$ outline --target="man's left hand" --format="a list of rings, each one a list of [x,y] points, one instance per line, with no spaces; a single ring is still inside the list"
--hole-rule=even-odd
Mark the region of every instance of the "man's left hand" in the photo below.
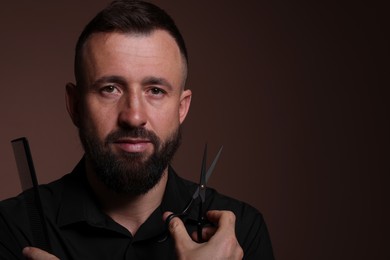
[[[209,221],[216,224],[216,227],[208,227],[204,228],[202,236],[206,242],[202,243],[196,243],[197,239],[196,234],[192,234],[193,240],[188,234],[183,222],[178,217],[174,217],[169,224],[169,230],[175,242],[176,251],[179,259],[205,259],[209,258],[214,259],[243,259],[243,251],[238,242],[235,235],[235,215],[229,211],[212,210],[212,211],[207,212],[207,217]],[[166,211],[163,216],[164,221],[171,213]]]

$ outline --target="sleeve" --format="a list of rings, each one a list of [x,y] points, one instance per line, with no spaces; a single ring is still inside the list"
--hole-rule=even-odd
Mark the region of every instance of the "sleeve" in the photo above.
[[[9,260],[18,259],[25,259],[22,254],[22,250],[25,246],[29,245],[28,234],[24,231],[27,230],[26,225],[29,225],[28,219],[25,213],[20,206],[21,201],[15,198],[11,199],[0,202],[0,258],[1,260],[5,259]]]
[[[262,215],[257,209],[246,203],[218,193],[214,190],[208,188],[209,193],[208,196],[207,207],[208,209],[227,210],[232,211],[236,217],[236,225],[235,230],[237,239],[244,252],[244,256],[243,259],[250,260],[254,259],[259,260],[274,260],[274,256],[270,238],[266,224]]]
[[[237,238],[244,252],[244,258],[249,260],[253,259],[262,260],[273,260],[274,256],[270,238],[267,227],[262,214],[255,209],[248,205],[245,205],[240,213],[237,217],[236,232]]]
[[[20,259],[24,259],[22,255],[22,247],[17,241],[15,237],[13,232],[12,232],[8,222],[5,218],[1,211],[1,207],[0,209],[0,258],[1,260],[5,259],[9,260]]]

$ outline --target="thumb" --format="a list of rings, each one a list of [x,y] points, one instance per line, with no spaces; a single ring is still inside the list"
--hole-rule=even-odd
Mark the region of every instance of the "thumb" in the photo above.
[[[185,250],[186,248],[190,248],[193,242],[186,229],[183,222],[182,221],[179,217],[174,217],[169,221],[168,226],[169,231],[175,242],[176,247],[178,251]],[[163,217],[164,221],[166,221],[168,217],[173,213],[170,212],[164,212]]]

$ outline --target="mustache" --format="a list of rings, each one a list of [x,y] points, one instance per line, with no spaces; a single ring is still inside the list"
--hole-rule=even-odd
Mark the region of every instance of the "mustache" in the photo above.
[[[139,128],[125,129],[120,129],[110,133],[106,138],[105,141],[106,144],[113,143],[120,139],[125,138],[138,138],[147,139],[156,146],[160,144],[160,140],[158,136],[152,131],[146,129],[142,127],[137,127]]]

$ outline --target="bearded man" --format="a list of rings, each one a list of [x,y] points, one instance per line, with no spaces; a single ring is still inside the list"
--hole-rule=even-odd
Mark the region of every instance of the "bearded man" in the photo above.
[[[146,2],[120,0],[112,3],[97,15],[85,28],[76,44],[75,67],[76,83],[67,83],[66,88],[67,108],[74,124],[78,128],[85,155],[73,172],[54,182],[40,187],[51,246],[51,252],[32,247],[32,235],[27,226],[29,216],[23,210],[23,197],[28,196],[29,192],[0,203],[0,259],[59,259],[204,259],[208,257],[214,259],[274,259],[266,226],[260,213],[249,205],[219,194],[214,190],[208,189],[206,203],[207,219],[215,225],[203,229],[202,240],[192,234],[197,227],[178,218],[170,219],[168,230],[165,221],[172,212],[180,212],[190,199],[197,185],[178,176],[169,164],[180,143],[180,128],[189,110],[192,92],[185,88],[188,58],[183,38],[171,18],[157,6]],[[189,215],[197,213],[198,208],[194,207]]]

